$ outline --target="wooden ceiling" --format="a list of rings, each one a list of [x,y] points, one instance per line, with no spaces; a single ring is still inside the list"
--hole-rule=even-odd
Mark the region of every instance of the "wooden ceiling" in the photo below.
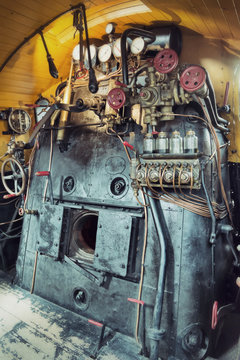
[[[117,32],[121,33],[127,28],[135,24],[151,24],[156,22],[169,23],[174,23],[182,27],[186,28],[207,38],[221,39],[236,52],[240,47],[240,0],[147,0],[123,1],[93,0],[84,2],[87,10],[89,37],[101,39],[105,32],[105,25],[112,20],[117,24]],[[53,79],[49,74],[46,56],[40,36],[37,35],[19,50],[12,58],[0,74],[0,107],[14,107],[28,103],[33,103],[44,90],[56,87],[59,82],[67,76],[69,70],[71,54],[73,48],[77,42],[77,37],[73,40],[74,30],[72,23],[73,19],[72,14],[68,13],[57,20],[44,29],[44,35],[51,54],[59,71],[59,80]],[[0,0],[0,65],[21,42],[39,27],[70,7],[77,4],[79,0],[72,0],[70,5],[68,0],[56,0],[52,2],[45,0]]]

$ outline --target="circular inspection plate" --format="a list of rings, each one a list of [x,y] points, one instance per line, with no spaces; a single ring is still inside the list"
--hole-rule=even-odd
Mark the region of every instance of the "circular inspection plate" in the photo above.
[[[205,70],[201,67],[197,65],[194,65],[187,67],[183,72],[180,77],[180,83],[183,89],[188,92],[194,92],[202,88],[206,80],[206,74]]]
[[[115,176],[110,178],[108,185],[108,192],[111,197],[116,199],[120,199],[124,197],[127,193],[129,189],[129,185],[128,180],[125,175],[121,174],[116,174]]]
[[[111,90],[110,91],[108,94],[107,99],[109,106],[115,110],[117,110],[121,108],[125,104],[126,100],[126,96],[124,90],[120,88],[115,88]]]
[[[175,69],[177,67],[178,63],[178,56],[176,52],[174,50],[170,49],[166,49],[159,51],[157,55],[155,56],[154,61],[153,63],[155,68],[159,73],[164,73],[162,74],[168,73]]]

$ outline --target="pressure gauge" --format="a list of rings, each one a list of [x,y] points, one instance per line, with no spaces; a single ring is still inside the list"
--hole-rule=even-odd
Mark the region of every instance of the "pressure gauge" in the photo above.
[[[105,63],[103,62],[107,62],[110,58],[112,53],[112,48],[110,44],[105,44],[101,46],[99,50],[98,55],[99,61]]]
[[[92,65],[93,66],[97,65],[96,64],[97,48],[94,44],[90,45],[89,50],[90,48],[90,54]],[[88,52],[86,48],[84,59],[84,64],[87,69],[89,69],[89,63]]]
[[[31,118],[28,113],[24,110],[20,109],[14,109],[9,115],[8,122],[11,129],[15,132],[19,134],[24,134],[30,129],[31,125]]]
[[[73,50],[72,55],[73,60],[78,61],[80,60],[80,53],[79,44],[75,46]],[[84,57],[85,50],[85,46],[83,46],[83,55]]]
[[[131,46],[131,50],[132,54],[137,55],[138,55],[145,50],[146,44],[143,38],[142,37],[139,37],[135,38],[132,42]]]
[[[113,47],[113,55],[118,58],[122,57],[121,56],[121,38],[119,38],[114,42]]]
[[[107,34],[113,34],[115,31],[115,25],[112,23],[108,23],[106,26],[105,30]]]

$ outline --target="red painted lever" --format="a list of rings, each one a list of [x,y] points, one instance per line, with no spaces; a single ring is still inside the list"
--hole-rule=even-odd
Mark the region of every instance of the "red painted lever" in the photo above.
[[[14,194],[7,194],[3,196],[3,199],[7,199],[16,197],[16,195]]]
[[[134,147],[126,141],[123,142],[124,145],[132,150],[134,150]]]
[[[34,104],[25,104],[26,107],[32,108],[36,108],[41,106],[42,105]]]
[[[115,81],[115,85],[126,88],[128,86],[126,84],[122,83],[119,81]]]
[[[89,318],[88,322],[94,325],[99,327],[103,327],[103,324],[90,319]]]
[[[212,316],[211,327],[213,330],[216,328],[218,320],[217,316],[218,308],[218,303],[216,300],[213,304],[212,312]]]
[[[139,304],[143,306],[145,304],[143,300],[139,300],[132,298],[128,298],[128,301],[133,302]]]
[[[39,171],[34,174],[37,176],[49,176],[50,175],[50,171]]]

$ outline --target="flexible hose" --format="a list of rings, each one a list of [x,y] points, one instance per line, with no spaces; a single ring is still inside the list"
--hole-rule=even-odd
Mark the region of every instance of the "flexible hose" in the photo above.
[[[150,344],[150,360],[157,360],[159,351],[159,340],[161,336],[161,332],[160,329],[162,313],[163,305],[164,290],[165,286],[166,268],[166,235],[165,237],[160,221],[160,217],[162,220],[164,219],[163,212],[159,201],[159,208],[157,209],[156,203],[154,199],[149,196],[149,202],[152,215],[155,226],[157,232],[160,248],[160,263],[158,281],[157,295],[156,296],[153,314],[152,328],[149,333],[151,341]],[[151,195],[151,191],[147,188],[146,190],[149,195]]]
[[[127,36],[132,35],[138,36],[142,36],[146,37],[150,39],[150,43],[155,41],[156,37],[156,35],[148,31],[140,29],[132,28],[131,28],[124,31],[121,37],[121,49],[122,67],[123,83],[127,85],[128,85],[128,74],[127,59],[127,55],[126,44]]]

